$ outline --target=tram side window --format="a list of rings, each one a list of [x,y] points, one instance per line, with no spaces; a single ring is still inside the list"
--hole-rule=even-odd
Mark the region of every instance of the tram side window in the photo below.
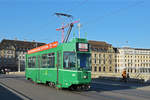
[[[76,64],[76,58],[75,53],[71,52],[64,52],[64,56],[63,54],[64,58],[64,62],[63,60],[64,64],[63,62],[64,69],[71,69],[75,68]]]
[[[34,55],[33,57],[29,57],[28,60],[28,68],[35,68],[36,62],[36,57]]]
[[[50,68],[54,68],[55,64],[55,57],[54,53],[49,53],[51,54],[48,54],[47,62],[48,64],[49,69]]]
[[[47,54],[43,54],[42,57],[42,68],[54,68],[55,60],[55,58],[54,53],[51,53]]]
[[[42,68],[47,68],[48,67],[47,64],[47,54],[43,54],[42,57]]]

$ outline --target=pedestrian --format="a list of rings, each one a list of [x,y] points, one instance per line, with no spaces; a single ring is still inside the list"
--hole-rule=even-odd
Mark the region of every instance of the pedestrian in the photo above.
[[[122,75],[122,79],[126,84],[127,80],[126,70],[123,70]]]

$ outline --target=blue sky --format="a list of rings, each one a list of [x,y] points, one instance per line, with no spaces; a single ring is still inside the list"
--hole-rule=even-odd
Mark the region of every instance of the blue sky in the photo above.
[[[70,14],[74,17],[73,21],[80,19],[80,23],[82,24],[81,31],[81,37],[85,37],[86,32],[87,34],[87,39],[91,40],[104,41],[111,44],[116,47],[128,46],[132,47],[141,48],[150,48],[150,43],[149,39],[150,35],[150,12],[149,14],[150,8],[150,0],[0,0],[0,40],[4,39],[2,38],[11,39],[26,40],[31,41],[33,40],[41,42],[49,43],[56,40],[61,41],[61,32],[55,30],[60,27],[64,19],[67,24],[70,21],[63,17],[60,18],[54,15],[54,13],[58,12]],[[71,38],[73,33],[76,33],[75,37],[78,37],[78,32],[77,25],[76,23],[72,31]]]

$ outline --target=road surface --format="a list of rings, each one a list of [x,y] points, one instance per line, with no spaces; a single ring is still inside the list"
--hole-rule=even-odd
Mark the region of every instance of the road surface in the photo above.
[[[4,75],[0,74],[0,94],[1,100],[10,100],[8,99],[17,100],[149,100],[150,96],[150,85],[140,84],[134,83],[130,83],[116,82],[105,80],[93,80],[91,84],[91,89],[88,91],[71,91],[67,89],[61,90],[57,90],[46,85],[42,84],[37,84],[33,83],[30,81],[26,80],[24,76],[19,74],[17,75]]]

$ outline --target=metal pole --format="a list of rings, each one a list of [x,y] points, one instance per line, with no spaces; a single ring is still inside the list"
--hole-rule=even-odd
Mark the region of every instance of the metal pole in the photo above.
[[[20,72],[20,58],[18,61],[18,72]]]
[[[80,30],[81,24],[79,23],[78,25],[79,37],[80,39]]]

